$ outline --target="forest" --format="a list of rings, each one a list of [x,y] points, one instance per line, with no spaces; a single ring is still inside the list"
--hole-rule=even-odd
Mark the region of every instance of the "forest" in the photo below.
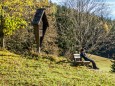
[[[40,2],[36,2],[35,0],[28,1],[28,0],[24,1],[20,1],[16,0],[17,1],[12,1],[8,0],[10,1],[2,1],[0,6],[1,8],[1,23],[0,21],[1,27],[0,31],[1,43],[1,47],[5,47],[7,49],[13,51],[17,53],[24,54],[28,53],[28,51],[35,50],[36,47],[34,34],[33,31],[33,27],[31,23],[36,10],[36,9],[45,7],[49,24],[49,27],[46,33],[44,41],[42,45],[42,52],[44,52],[50,54],[63,55],[67,55],[67,56],[72,54],[76,51],[80,51],[78,50],[83,47],[86,48],[88,53],[90,53],[102,56],[109,58],[113,58],[114,57],[115,47],[115,35],[114,37],[115,31],[115,21],[107,17],[109,12],[107,7],[104,3],[100,5],[92,0],[86,1],[81,0],[81,1],[77,0],[79,1],[72,0],[74,1],[68,1],[68,0],[64,2],[64,5],[59,5],[51,3],[53,2],[44,1]],[[74,5],[74,7],[71,6]],[[78,4],[73,4],[76,3]]]

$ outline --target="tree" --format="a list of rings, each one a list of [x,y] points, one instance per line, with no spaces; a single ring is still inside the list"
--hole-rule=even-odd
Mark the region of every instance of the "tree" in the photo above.
[[[111,66],[112,70],[110,71],[115,72],[115,58],[112,62],[113,64]]]
[[[31,19],[31,17],[34,13],[37,7],[38,9],[39,7],[39,5],[35,3],[37,2],[34,0],[19,0],[21,1],[17,0],[14,1],[10,0],[2,0],[0,4],[1,11],[0,12],[1,18],[0,16],[1,23],[0,23],[2,27],[0,29],[1,29],[1,33],[4,33],[2,37],[0,38],[4,39],[2,41],[3,47],[5,47],[4,43],[5,45],[4,40],[5,36],[9,36],[12,35],[15,30],[24,28],[28,28],[29,25],[30,27],[32,17]],[[44,0],[43,2],[39,2],[37,3],[42,4],[40,7],[47,6],[48,4],[48,0]],[[42,3],[45,2],[44,4]]]
[[[36,47],[34,33],[33,28],[31,24],[31,20],[32,20],[35,13],[36,9],[41,8],[41,7],[46,8],[46,12],[49,23],[49,27],[46,32],[43,42],[42,47],[41,47],[43,52],[47,53],[48,54],[54,54],[58,55],[58,47],[56,43],[57,41],[57,32],[55,26],[56,28],[55,12],[56,14],[56,5],[51,3],[49,4],[48,0],[22,0],[19,2],[18,2],[19,0],[15,1],[11,2],[13,1],[8,1],[6,4],[6,2],[4,3],[10,7],[8,7],[9,11],[8,12],[5,8],[5,11],[7,11],[5,15],[10,14],[11,16],[9,17],[15,16],[16,18],[18,17],[22,19],[26,22],[26,25],[23,25],[24,27],[23,26],[24,30],[23,28],[22,30],[22,26],[18,29],[19,28],[15,28],[15,30],[13,30],[11,34],[6,35],[5,42],[6,40],[5,44],[6,42],[6,48],[11,51],[19,54],[28,55],[30,54],[29,51],[36,51]],[[47,4],[45,3],[43,2],[47,2]],[[20,24],[22,24],[21,22]],[[8,30],[7,32],[9,32]],[[9,2],[11,3],[8,3]]]
[[[115,24],[113,20],[108,19],[105,21],[109,21],[108,22],[109,27],[111,27],[111,30],[109,32],[107,37],[105,38],[107,39],[102,42],[104,43],[101,43],[101,47],[99,48],[98,49],[96,53],[94,53],[104,57],[111,58],[111,59],[115,57],[115,53],[114,55],[115,49]]]
[[[90,51],[92,51],[100,47],[102,45],[100,45],[105,39],[108,35],[111,29],[111,27],[109,27],[109,23],[104,19],[107,15],[108,13],[106,4],[104,4],[103,0],[100,1],[96,0],[75,0],[69,1],[71,0],[67,0],[64,2],[64,6],[60,7],[58,7],[57,24],[59,26],[58,30],[59,34],[59,39],[60,43],[59,46],[60,46],[66,50],[65,52],[72,52],[76,50],[78,50],[83,47],[87,48]],[[105,9],[107,13],[103,13],[105,12]]]

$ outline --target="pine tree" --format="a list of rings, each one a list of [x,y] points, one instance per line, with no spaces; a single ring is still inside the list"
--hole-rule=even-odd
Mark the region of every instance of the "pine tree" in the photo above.
[[[111,67],[112,68],[112,72],[115,72],[115,57],[113,57],[112,63],[113,63]]]
[[[111,67],[112,68],[112,72],[115,72],[115,61],[114,61]]]

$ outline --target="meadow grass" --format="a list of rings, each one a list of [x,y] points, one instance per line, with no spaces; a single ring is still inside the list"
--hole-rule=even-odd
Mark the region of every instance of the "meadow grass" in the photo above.
[[[100,69],[100,70],[110,72],[111,71],[111,67],[112,63],[110,59],[98,56],[89,54],[88,56],[95,61],[97,65]]]
[[[86,67],[82,66],[77,66],[79,67],[73,66],[71,66],[71,63],[64,62],[56,64],[58,63],[56,62],[60,60],[55,61],[50,59],[46,59],[47,58],[54,57],[50,55],[51,56],[46,56],[46,58],[45,59],[45,55],[44,56],[43,55],[39,57],[37,58],[39,59],[27,59],[30,57],[22,57],[22,56],[11,53],[8,51],[0,51],[0,86],[115,86],[115,74],[113,74],[110,72],[104,71],[106,68],[105,68],[101,70],[91,70]],[[99,61],[95,59],[97,64],[99,64],[101,68],[105,65],[101,66],[100,59]],[[62,59],[64,58],[60,57],[61,60],[64,60]],[[44,57],[44,58],[42,58],[42,56]],[[108,65],[107,67],[108,70]],[[56,58],[57,60],[57,57]],[[65,58],[64,59],[65,61]]]

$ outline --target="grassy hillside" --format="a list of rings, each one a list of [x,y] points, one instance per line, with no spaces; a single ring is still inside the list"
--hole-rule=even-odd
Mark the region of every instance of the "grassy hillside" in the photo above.
[[[111,67],[112,63],[109,59],[98,56],[94,55],[90,55],[90,53],[88,56],[95,61],[97,65],[100,69],[100,70],[109,72],[110,70],[111,72]]]
[[[0,51],[0,86],[115,86],[115,74],[111,74],[111,73],[105,71],[96,70],[91,70],[85,67],[74,67],[70,66],[70,63],[65,62],[57,64],[56,63],[55,61],[51,61],[51,60],[40,57],[37,59],[28,59],[28,57],[23,57],[19,55],[14,54],[7,51]],[[105,70],[106,68],[106,67],[104,68],[104,65],[103,66],[101,65],[102,63],[97,59],[96,61],[100,67],[103,67],[104,69],[102,70]],[[105,63],[106,63],[105,59],[104,62]],[[108,60],[107,61],[108,63]]]

